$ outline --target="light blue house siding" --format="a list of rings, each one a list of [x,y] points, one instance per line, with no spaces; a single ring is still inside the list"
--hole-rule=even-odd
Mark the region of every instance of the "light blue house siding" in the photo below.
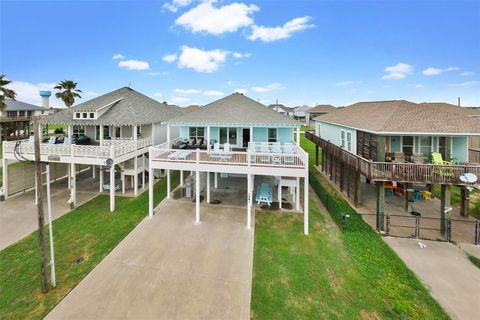
[[[452,156],[455,160],[459,162],[464,163],[468,162],[468,137],[460,136],[462,137],[453,137],[452,140]]]
[[[332,124],[316,121],[315,128],[316,134],[323,139],[329,141],[334,144],[338,146],[343,146],[345,150],[350,152],[356,154],[357,150],[357,133],[355,129],[350,128],[338,125]],[[343,138],[343,144],[342,143]]]

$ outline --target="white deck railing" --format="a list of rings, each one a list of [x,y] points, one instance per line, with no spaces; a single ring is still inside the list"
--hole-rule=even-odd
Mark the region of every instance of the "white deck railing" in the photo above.
[[[147,137],[136,140],[126,139],[105,140],[102,146],[66,144],[48,144],[44,143],[40,144],[40,151],[41,155],[51,156],[57,156],[89,158],[113,158],[121,156],[137,150],[145,148],[152,145],[152,137]],[[34,155],[34,144],[26,140],[22,140],[18,148],[19,153],[25,155]],[[4,142],[4,153],[13,153],[16,145],[18,141],[11,141],[7,142]]]
[[[208,164],[245,166],[268,167],[297,168],[306,168],[306,152],[294,143],[289,153],[281,152],[271,152],[273,144],[269,144],[269,152],[261,152],[256,149],[250,148],[246,151],[232,151],[226,152],[222,150],[215,152],[212,150],[188,149],[174,149],[168,147],[169,143],[165,143],[158,146],[152,147],[150,149],[152,161],[191,163]]]

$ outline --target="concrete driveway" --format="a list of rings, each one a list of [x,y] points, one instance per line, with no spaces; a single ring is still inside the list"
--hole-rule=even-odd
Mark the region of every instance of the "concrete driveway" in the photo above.
[[[55,308],[47,315],[46,319],[249,319],[253,252],[253,231],[245,228],[246,208],[208,205],[202,203],[202,221],[199,226],[194,223],[195,208],[193,203],[165,199],[156,210],[157,214],[151,219],[145,219]]]
[[[451,243],[421,240],[419,241],[427,246],[424,250],[418,247],[419,240],[402,238],[385,238],[385,240],[425,285],[429,289],[431,294],[441,305],[453,319],[460,319],[469,320],[478,319],[479,314],[480,296],[480,269],[473,265],[466,257],[465,252]]]
[[[33,190],[9,198],[5,201],[0,202],[0,250],[23,238],[38,229],[37,212],[37,208],[35,202],[35,195]],[[70,211],[67,201],[70,197],[70,191],[67,186],[67,180],[63,179],[51,184],[52,210],[52,218],[55,219]],[[94,197],[98,192],[98,182],[94,183],[89,170],[78,174],[77,181],[77,206],[82,204]],[[45,210],[45,222],[48,223],[48,216]]]

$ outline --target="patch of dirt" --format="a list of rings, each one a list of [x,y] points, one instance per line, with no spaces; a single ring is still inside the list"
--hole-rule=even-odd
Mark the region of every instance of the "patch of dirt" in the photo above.
[[[359,314],[361,319],[368,320],[380,320],[380,317],[375,313],[377,312],[368,311],[364,310],[360,310],[360,314]]]

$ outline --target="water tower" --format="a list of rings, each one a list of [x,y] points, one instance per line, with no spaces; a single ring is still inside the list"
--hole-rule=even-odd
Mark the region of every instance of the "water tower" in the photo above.
[[[39,93],[42,98],[42,106],[45,108],[49,108],[49,99],[51,95],[51,91],[40,90]]]

